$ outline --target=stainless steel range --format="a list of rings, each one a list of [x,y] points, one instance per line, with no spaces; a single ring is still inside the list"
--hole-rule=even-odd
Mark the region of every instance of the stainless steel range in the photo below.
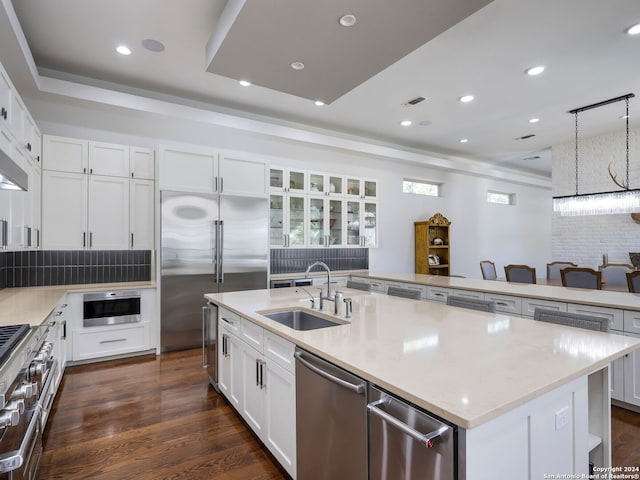
[[[57,364],[52,355],[53,345],[46,340],[49,324],[35,327],[25,325],[0,326],[0,480],[35,480],[42,451],[43,403],[54,377]]]

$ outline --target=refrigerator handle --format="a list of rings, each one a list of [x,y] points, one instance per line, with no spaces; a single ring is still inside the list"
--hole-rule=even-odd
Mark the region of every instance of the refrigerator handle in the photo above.
[[[218,248],[218,221],[212,221],[212,242],[211,246],[212,256],[212,263],[214,267],[215,272],[214,279],[214,283],[218,284],[218,268],[217,264],[218,264],[217,260]]]
[[[202,368],[208,368],[207,358],[208,340],[208,336],[207,327],[209,323],[210,311],[208,306],[203,306],[202,309]]]
[[[219,251],[218,249],[219,281],[220,283],[224,283],[223,257],[224,255],[224,221],[220,219],[219,223],[220,227],[219,234]]]

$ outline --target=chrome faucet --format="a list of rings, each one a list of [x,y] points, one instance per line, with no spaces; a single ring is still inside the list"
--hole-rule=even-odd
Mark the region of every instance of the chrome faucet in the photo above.
[[[315,309],[315,299],[311,293],[305,288],[302,286],[298,286],[297,290],[296,288],[296,294],[301,288],[308,296],[309,294],[311,305],[311,309]],[[318,309],[321,310],[322,308],[322,296],[320,296],[320,301]]]
[[[325,263],[320,261],[317,261],[308,266],[305,274],[305,278],[309,278],[309,273],[311,269],[317,266],[323,267],[327,272],[327,294],[325,299],[332,301],[335,299],[331,295],[331,289],[330,291],[331,281],[331,275],[329,267]],[[322,291],[320,295],[322,298]]]

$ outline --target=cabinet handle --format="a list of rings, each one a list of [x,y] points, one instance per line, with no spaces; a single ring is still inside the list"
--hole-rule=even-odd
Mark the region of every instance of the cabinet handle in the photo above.
[[[83,236],[82,245],[84,247],[86,247],[86,232],[83,232]]]
[[[2,107],[0,111],[0,116],[2,116],[6,121],[7,117],[7,111],[5,107]]]
[[[126,338],[119,338],[121,339],[105,340],[98,342],[101,344],[112,343],[126,341]]]
[[[221,317],[222,320],[229,324],[233,326],[234,324],[234,322],[229,320],[225,317]]]
[[[218,192],[218,177],[216,176],[215,175],[214,180],[215,187],[214,191]]]
[[[94,173],[93,172],[93,170],[91,167],[90,169],[90,174]]]
[[[40,156],[38,156],[36,157],[38,164],[40,161]]]
[[[92,245],[92,232],[89,232],[89,246],[91,249]]]
[[[258,359],[256,359],[256,386],[258,386],[261,388],[262,388],[260,384],[260,360]]]
[[[32,148],[30,143],[27,143],[26,147],[29,152],[31,152]]]
[[[86,168],[83,168],[83,173],[86,173]]]
[[[134,172],[131,172],[131,178],[134,178]]]
[[[131,233],[131,248],[135,247],[134,246],[134,233]]]
[[[39,228],[37,229],[36,230],[36,238],[37,242],[36,247],[40,248],[40,232]]]
[[[61,338],[64,339],[66,339],[66,320],[63,320],[62,323],[62,334]]]
[[[263,368],[265,364],[265,362],[263,361],[259,361],[260,363],[260,388],[263,389],[267,386],[264,383],[264,373]]]
[[[223,193],[223,177],[220,177],[220,193]]]

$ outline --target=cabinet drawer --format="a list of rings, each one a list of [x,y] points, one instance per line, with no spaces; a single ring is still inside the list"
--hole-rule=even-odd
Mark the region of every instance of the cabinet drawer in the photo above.
[[[412,291],[418,291],[420,294],[420,298],[426,300],[427,296],[427,286],[410,283],[402,283],[400,288],[403,288]],[[391,283],[387,282],[387,287],[389,287]]]
[[[535,309],[537,308],[562,312],[567,312],[567,304],[563,302],[552,301],[536,299],[524,298],[522,301],[522,315],[529,317],[533,317],[535,313]]]
[[[76,330],[73,334],[73,360],[82,360],[145,350],[149,348],[148,322],[129,327],[118,328],[108,327],[98,330]]]
[[[295,374],[295,364],[294,359],[295,345],[287,340],[269,331],[265,330],[264,333],[264,355],[291,373]]]
[[[260,352],[263,352],[264,336],[264,329],[256,324],[248,320],[243,318],[241,325],[241,334],[240,336],[243,341],[251,346]]]
[[[484,296],[485,296],[484,292],[471,290],[467,290],[453,289],[450,295],[468,298],[484,300]]]
[[[446,288],[427,286],[427,300],[430,301],[442,303],[446,303],[447,297],[451,293],[451,289]]]
[[[219,308],[218,315],[219,320],[223,322],[226,326],[229,331],[236,334],[236,335],[240,335],[241,324],[242,320],[240,316],[230,311],[223,308]]]
[[[623,331],[624,327],[623,310],[605,307],[600,307],[588,305],[574,304],[568,304],[568,313],[576,313],[586,315],[590,315],[602,317],[609,319],[609,325],[611,330]]]
[[[386,282],[382,280],[376,279],[369,279],[365,281],[368,283],[372,286],[372,291],[381,292],[386,293],[387,287]]]
[[[640,311],[624,311],[623,315],[624,331],[628,333],[633,333],[640,334]]]
[[[504,295],[489,293],[485,293],[485,300],[487,300],[496,302],[496,312],[519,315],[523,314],[522,313],[522,300],[520,297],[516,297]]]

